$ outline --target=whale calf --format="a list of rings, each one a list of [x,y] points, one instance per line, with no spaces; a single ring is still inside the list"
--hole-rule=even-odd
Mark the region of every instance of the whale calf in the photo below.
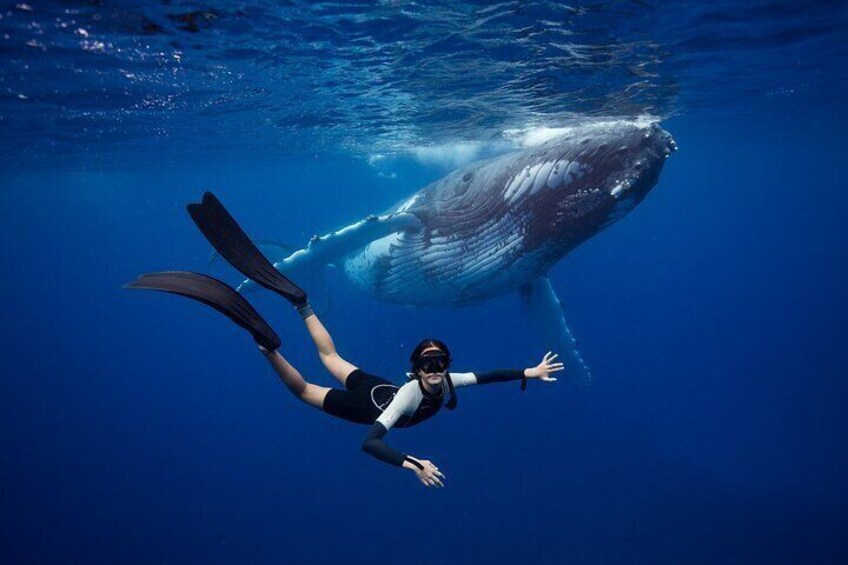
[[[387,302],[418,306],[463,306],[515,291],[521,296],[531,327],[537,330],[545,348],[560,352],[570,375],[583,382],[591,380],[590,372],[580,355],[547,272],[570,251],[624,216],[644,199],[657,182],[666,159],[677,147],[672,137],[656,123],[637,120],[616,120],[582,124],[538,146],[466,166],[427,186],[380,215],[373,215],[324,236],[314,236],[308,245],[275,264],[280,271],[291,276],[332,264],[342,268],[347,278],[358,287]]]

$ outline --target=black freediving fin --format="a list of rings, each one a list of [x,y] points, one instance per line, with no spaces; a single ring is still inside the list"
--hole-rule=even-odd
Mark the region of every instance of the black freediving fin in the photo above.
[[[254,238],[252,240],[262,253],[273,263],[282,260],[298,250],[293,246],[281,243],[274,240]],[[211,264],[221,258],[217,251],[213,251],[206,263]]]
[[[279,349],[281,341],[275,332],[245,298],[234,289],[219,280],[197,273],[181,271],[168,271],[140,275],[136,280],[125,285],[124,288],[153,290],[180,295],[193,299],[212,307],[249,332],[257,343],[269,351]]]
[[[211,192],[205,192],[201,203],[188,204],[187,210],[195,223],[207,239],[223,258],[247,277],[262,286],[284,297],[295,306],[303,305],[307,299],[306,293],[278,271],[260,251],[216,197]]]

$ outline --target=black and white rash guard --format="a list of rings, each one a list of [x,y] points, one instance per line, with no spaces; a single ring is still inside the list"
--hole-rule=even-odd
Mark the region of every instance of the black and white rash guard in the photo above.
[[[362,445],[363,450],[378,459],[389,464],[401,467],[408,456],[394,449],[384,442],[383,438],[392,427],[406,427],[414,425],[431,417],[440,409],[444,401],[448,386],[446,376],[439,394],[433,394],[426,391],[418,378],[401,386],[394,398],[372,425]],[[482,373],[448,373],[455,389],[476,384],[485,384],[523,379],[525,374],[520,370],[500,370]]]

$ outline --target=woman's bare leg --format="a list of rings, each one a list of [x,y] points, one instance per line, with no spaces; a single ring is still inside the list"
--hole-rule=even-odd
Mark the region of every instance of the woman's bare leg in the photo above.
[[[307,382],[303,377],[277,350],[265,354],[269,362],[276,372],[283,384],[298,398],[308,404],[319,409],[323,408],[324,400],[330,388],[318,386]]]
[[[308,331],[318,350],[321,361],[327,370],[344,386],[347,377],[358,368],[344,359],[337,353],[333,340],[326,329],[315,314],[311,314],[304,319]]]

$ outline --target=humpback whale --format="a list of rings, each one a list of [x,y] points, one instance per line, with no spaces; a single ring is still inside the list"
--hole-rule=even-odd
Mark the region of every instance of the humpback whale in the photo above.
[[[312,238],[306,246],[274,264],[278,270],[293,277],[332,264],[340,267],[354,285],[389,303],[419,306],[463,306],[514,291],[519,292],[532,328],[536,329],[545,348],[560,352],[566,366],[566,372],[579,382],[588,382],[591,376],[568,327],[560,301],[546,272],[577,246],[621,218],[642,201],[657,182],[666,158],[677,148],[673,138],[656,123],[638,120],[609,120],[579,125],[540,145],[461,168],[427,186],[380,215],[373,215],[336,231]],[[244,281],[239,289],[250,287],[250,281]]]

